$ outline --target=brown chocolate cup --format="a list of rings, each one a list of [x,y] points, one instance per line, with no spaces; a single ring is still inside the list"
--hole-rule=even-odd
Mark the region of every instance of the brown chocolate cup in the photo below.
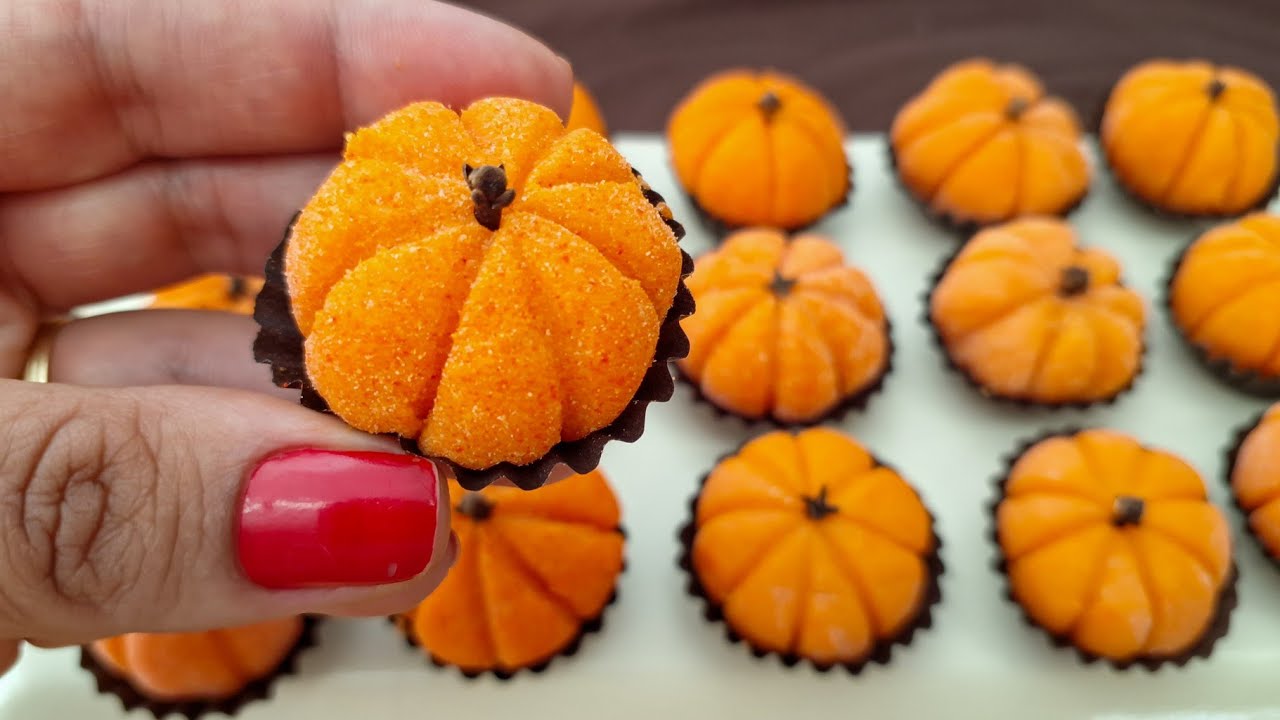
[[[390,617],[390,621],[402,635],[408,646],[425,655],[432,666],[440,669],[455,668],[462,677],[471,681],[487,675],[502,681],[510,680],[522,671],[534,674],[543,674],[557,658],[571,657],[577,654],[587,636],[601,632],[604,625],[604,616],[617,601],[619,596],[615,581],[615,588],[599,614],[581,624],[577,633],[564,647],[546,659],[533,665],[513,668],[494,668],[483,670],[475,670],[465,669],[447,662],[427,650],[416,637],[411,625],[403,615]],[[616,531],[626,538],[626,529],[620,526]],[[626,571],[625,557],[621,573]]]
[[[297,659],[306,650],[315,645],[315,631],[321,619],[313,616],[303,616],[303,629],[295,644],[273,670],[266,675],[249,683],[233,696],[216,700],[198,700],[170,701],[153,699],[96,661],[87,647],[80,648],[80,666],[94,676],[98,692],[117,696],[125,713],[141,707],[159,720],[171,715],[180,715],[192,720],[206,714],[220,713],[230,716],[236,715],[242,707],[255,702],[268,700],[272,695],[274,683],[282,676],[296,674]]]
[[[892,324],[886,315],[885,333],[888,340],[884,365],[878,374],[862,388],[842,399],[827,411],[814,419],[802,422],[791,422],[779,420],[771,414],[763,417],[749,417],[718,405],[703,392],[700,385],[681,369],[678,364],[673,364],[677,380],[692,390],[695,401],[706,406],[718,417],[738,418],[748,428],[765,428],[769,427],[795,430],[827,423],[838,423],[851,412],[864,410],[872,397],[880,392],[893,369],[893,358],[895,350]]]
[[[642,436],[648,404],[668,401],[675,390],[668,363],[688,355],[689,342],[679,323],[694,311],[694,301],[683,280],[693,271],[693,261],[686,251],[681,250],[683,259],[681,277],[672,305],[660,329],[653,361],[628,405],[612,423],[580,439],[557,443],[542,457],[524,466],[505,462],[483,469],[468,468],[442,456],[426,456],[450,469],[461,486],[468,490],[478,490],[499,479],[505,479],[521,489],[532,489],[542,486],[556,466],[563,464],[578,474],[589,472],[598,466],[604,446],[611,441],[634,442]],[[254,316],[260,327],[253,349],[256,361],[272,366],[273,382],[280,387],[300,389],[302,406],[321,412],[333,414],[323,397],[316,390],[306,373],[303,337],[294,318],[284,276],[284,258],[294,222],[290,221],[284,238],[268,260],[265,269],[265,283],[257,299]],[[654,191],[635,173],[648,200],[663,213],[663,218],[678,240],[684,237],[684,228],[670,217],[662,197]],[[413,438],[398,437],[402,446],[408,452],[425,456]]]
[[[1068,408],[1079,409],[1113,405],[1123,396],[1131,391],[1134,385],[1144,372],[1146,356],[1149,350],[1145,332],[1138,366],[1128,384],[1118,390],[1109,397],[1085,401],[1070,401],[1054,403],[1044,402],[1026,398],[1007,396],[988,389],[975,377],[956,363],[948,349],[941,333],[932,317],[932,300],[937,287],[953,262],[965,246],[960,244],[941,264],[931,277],[929,287],[924,296],[921,321],[928,329],[934,344],[943,359],[948,370],[961,377],[967,385],[983,397],[1011,407],[1052,410]]]
[[[1239,575],[1238,568],[1234,562],[1219,594],[1216,611],[1208,626],[1196,644],[1176,657],[1138,657],[1124,661],[1118,661],[1089,652],[1074,644],[1068,635],[1054,634],[1034,620],[1025,607],[1016,600],[1008,574],[1007,560],[998,539],[997,510],[1005,495],[1005,487],[1015,464],[1027,451],[1040,442],[1053,437],[1069,437],[1083,430],[1076,427],[1067,427],[1057,430],[1045,431],[1021,442],[1005,460],[1003,472],[995,479],[993,497],[986,507],[988,523],[987,535],[994,552],[992,567],[1002,578],[1005,599],[1017,608],[1027,626],[1043,633],[1053,647],[1073,650],[1082,664],[1104,663],[1120,671],[1140,666],[1151,673],[1167,665],[1182,667],[1194,659],[1209,657],[1217,641],[1228,633],[1231,613],[1238,605],[1237,584]]]
[[[688,520],[679,528],[677,536],[680,548],[676,566],[687,575],[686,594],[701,601],[704,619],[711,623],[723,623],[725,640],[731,644],[743,643],[754,657],[761,659],[772,656],[789,669],[803,662],[823,674],[839,666],[850,674],[857,675],[870,664],[888,665],[891,661],[893,648],[909,646],[920,631],[933,626],[933,608],[942,601],[940,581],[945,569],[941,556],[942,539],[936,532],[936,522],[930,513],[931,531],[935,541],[933,551],[925,558],[928,580],[922,604],[912,622],[893,636],[876,642],[867,657],[857,662],[841,663],[821,663],[794,653],[781,653],[756,646],[736,631],[724,615],[722,607],[711,599],[700,581],[692,560],[692,549],[696,534],[696,506],[702,490],[711,472],[707,471],[699,481],[699,490],[689,500]],[[750,439],[718,458],[713,468],[739,452]],[[873,456],[874,462],[879,466],[894,469]]]
[[[960,240],[965,241],[983,229],[1015,220],[1021,216],[1015,216],[998,221],[984,222],[962,218],[950,213],[931,207],[926,199],[921,197],[908,186],[898,170],[896,151],[891,141],[886,140],[886,148],[889,164],[898,186],[908,196],[924,215],[939,225],[955,233]],[[1064,208],[1051,216],[1064,218],[1076,211],[1088,197],[1093,178],[1091,177],[1089,186]]]
[[[1280,376],[1266,376],[1256,371],[1239,368],[1230,358],[1215,356],[1209,349],[1194,342],[1184,331],[1177,319],[1172,306],[1173,284],[1187,253],[1199,237],[1198,235],[1176,255],[1170,265],[1164,285],[1163,303],[1170,323],[1183,344],[1209,373],[1227,385],[1242,393],[1265,399],[1280,399]]]
[[[1241,447],[1249,435],[1259,427],[1267,412],[1266,409],[1237,430],[1233,440],[1225,452],[1226,461],[1222,478],[1232,497],[1232,505],[1240,515],[1243,521],[1243,527],[1258,549],[1270,562],[1276,569],[1280,571],[1280,556],[1272,555],[1255,531],[1250,521],[1250,512],[1242,506],[1233,488],[1232,479]]]

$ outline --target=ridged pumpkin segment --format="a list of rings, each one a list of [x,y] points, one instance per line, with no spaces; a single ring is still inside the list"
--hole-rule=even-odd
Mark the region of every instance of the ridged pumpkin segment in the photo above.
[[[1251,530],[1271,557],[1280,563],[1280,402],[1270,407],[1242,439],[1229,472],[1231,489],[1236,502],[1245,513]]]
[[[595,471],[530,491],[493,485],[478,492],[468,492],[451,482],[452,524],[458,537],[460,557],[440,587],[404,617],[412,639],[437,661],[473,673],[492,671],[508,673],[545,662],[571,645],[582,634],[584,625],[600,617],[612,595],[623,566],[624,539],[618,527],[618,502],[602,473]]]
[[[673,304],[682,271],[682,257],[665,206],[655,208],[626,161],[598,133],[585,129],[569,131],[549,109],[519,99],[489,98],[456,112],[435,103],[412,104],[349,136],[344,158],[300,214],[288,242],[284,270],[295,319],[305,339],[305,371],[320,396],[349,425],[371,433],[391,432],[415,441],[421,450],[467,469],[484,470],[504,462],[525,466],[545,456],[556,443],[576,441],[611,424],[629,406],[654,359],[659,328]]]
[[[1025,216],[1062,214],[1074,207],[1087,192],[1090,170],[1081,148],[1081,128],[1075,114],[1065,102],[1045,95],[1038,78],[1018,65],[999,65],[985,59],[973,59],[951,65],[899,111],[889,133],[897,172],[905,188],[935,214],[961,225],[989,225]]]
[[[1252,373],[1264,380],[1280,380],[1280,301],[1280,217],[1257,212],[1240,220],[1213,228],[1197,238],[1185,252],[1170,283],[1169,302],[1174,322],[1181,334],[1211,360],[1224,360],[1241,373]]]
[[[1080,248],[1074,231],[1065,221],[1030,217],[987,229],[975,235],[948,265],[929,297],[929,317],[944,349],[956,367],[987,394],[1004,399],[1051,405],[1089,403],[1113,398],[1131,383],[1140,369],[1145,315],[1140,297],[1121,283],[1119,261],[1099,248]]]
[[[793,229],[813,223],[845,200],[850,190],[849,165],[843,145],[844,125],[833,107],[816,92],[793,77],[777,73],[734,70],[712,76],[696,87],[677,105],[668,122],[667,135],[675,174],[687,193],[709,215],[731,227],[764,226]]]
[[[845,265],[839,247],[821,236],[803,233],[788,240],[782,232],[756,228],[735,232],[716,250],[699,258],[688,284],[700,311],[683,322],[692,350],[677,366],[708,400],[725,411],[749,418],[768,417],[783,423],[812,424],[834,411],[840,404],[872,389],[887,371],[890,351],[887,319],[872,282],[860,270]]]
[[[574,82],[573,95],[570,114],[565,123],[566,129],[573,130],[583,128],[591,130],[602,136],[607,136],[608,132],[606,123],[598,103],[590,91],[581,82]]]
[[[997,542],[1013,595],[1029,617],[1055,637],[1068,639],[1082,651],[1120,663],[1135,661],[1156,662],[1178,659],[1202,641],[1224,609],[1220,606],[1233,574],[1230,534],[1224,516],[1207,499],[1203,482],[1191,467],[1172,454],[1142,446],[1132,438],[1114,431],[1090,430],[1047,438],[1032,445],[1013,463],[995,510]]]
[[[699,494],[687,540],[690,569],[708,601],[721,610],[729,627],[758,650],[799,656],[823,667],[838,663],[855,667],[868,660],[873,649],[898,641],[925,613],[934,571],[929,558],[937,547],[930,516],[916,492],[894,471],[879,464],[855,439],[825,427],[796,432],[771,432],[753,440],[711,470]]]
[[[1239,215],[1260,204],[1273,189],[1277,170],[1276,159],[1280,141],[1280,124],[1274,94],[1259,78],[1243,70],[1197,61],[1152,60],[1131,68],[1112,90],[1104,110],[1100,141],[1117,180],[1145,204],[1172,212],[1191,215]]]
[[[250,683],[270,674],[296,646],[302,634],[303,624],[301,618],[294,617],[211,631],[186,633],[134,633],[97,641],[89,645],[89,653],[108,671],[120,677],[147,698],[162,702],[207,700],[216,701],[233,697]]]

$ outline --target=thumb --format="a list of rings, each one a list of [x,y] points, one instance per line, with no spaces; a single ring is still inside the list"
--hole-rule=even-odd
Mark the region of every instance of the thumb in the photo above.
[[[429,461],[404,454],[389,440],[355,432],[335,420],[281,400],[233,390],[168,387],[105,389],[0,381],[0,634],[0,640],[25,638],[46,644],[70,644],[127,632],[164,632],[230,626],[306,612],[379,615],[402,611],[424,597],[442,580],[457,550],[450,537],[446,481]]]

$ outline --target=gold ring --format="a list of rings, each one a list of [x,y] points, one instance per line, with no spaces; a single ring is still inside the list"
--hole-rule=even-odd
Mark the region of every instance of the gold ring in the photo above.
[[[42,322],[38,328],[28,352],[27,358],[22,377],[25,382],[48,383],[52,348],[55,336],[60,328],[66,323],[62,320]]]

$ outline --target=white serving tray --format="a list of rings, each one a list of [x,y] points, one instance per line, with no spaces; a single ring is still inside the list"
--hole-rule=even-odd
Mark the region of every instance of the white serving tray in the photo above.
[[[832,236],[877,283],[894,325],[894,371],[863,414],[851,414],[840,425],[901,470],[919,489],[938,519],[946,568],[933,628],[919,633],[910,647],[895,650],[890,666],[872,666],[856,678],[840,670],[821,675],[804,665],[786,670],[774,659],[756,660],[741,646],[726,643],[722,626],[706,623],[676,566],[676,534],[698,480],[715,459],[759,430],[713,413],[682,386],[671,402],[650,407],[646,434],[636,445],[611,444],[602,463],[622,499],[629,565],[602,632],[588,637],[575,657],[557,659],[544,674],[466,681],[454,671],[434,669],[383,620],[331,621],[321,629],[319,646],[301,657],[300,674],[280,680],[273,700],[249,705],[238,715],[245,720],[296,718],[302,720],[507,718],[557,720],[847,718],[1280,718],[1280,571],[1267,564],[1245,533],[1221,480],[1224,450],[1238,427],[1266,407],[1264,402],[1237,394],[1203,372],[1174,337],[1160,302],[1169,260],[1203,225],[1159,219],[1126,200],[1100,168],[1085,204],[1072,217],[1086,242],[1113,250],[1123,260],[1126,278],[1149,302],[1146,369],[1133,391],[1114,405],[1089,411],[1026,411],[985,401],[945,366],[920,320],[926,281],[955,246],[955,237],[928,220],[891,179],[882,138],[867,136],[852,142],[855,184],[852,202],[816,228]],[[1239,607],[1210,659],[1155,672],[1082,665],[1073,653],[1053,648],[1004,598],[1001,580],[992,569],[984,507],[1004,458],[1019,440],[1044,430],[1073,424],[1115,427],[1182,455],[1205,474],[1211,495],[1230,517],[1240,572]],[[124,718],[115,698],[94,693],[91,678],[77,667],[77,650],[28,650],[18,667],[0,682],[0,717],[18,720]],[[617,144],[656,190],[665,195],[689,231],[685,246],[695,256],[709,248],[709,239],[673,182],[659,137],[623,136]]]

